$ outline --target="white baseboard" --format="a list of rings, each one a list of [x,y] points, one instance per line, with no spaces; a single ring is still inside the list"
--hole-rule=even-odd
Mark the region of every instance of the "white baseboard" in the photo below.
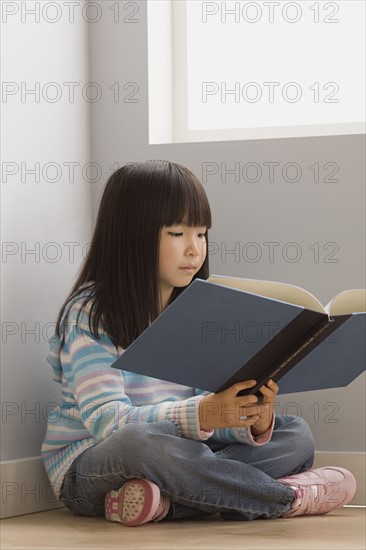
[[[48,479],[41,457],[28,458],[12,460],[0,462],[1,498],[0,519],[48,510],[65,506],[57,500]]]
[[[63,507],[64,506],[55,497],[44,468],[41,457],[24,458],[0,462],[1,496],[1,508],[0,519],[27,514]],[[357,493],[351,504],[355,505],[366,505],[365,489],[366,485],[365,468],[365,453],[359,452],[317,452],[314,466],[317,467],[329,465],[340,466],[352,471],[356,478],[358,487]]]

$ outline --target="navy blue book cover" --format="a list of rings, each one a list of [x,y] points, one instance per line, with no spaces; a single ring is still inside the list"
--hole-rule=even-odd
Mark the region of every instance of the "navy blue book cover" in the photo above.
[[[365,370],[365,313],[337,316],[330,319],[327,314],[256,294],[199,279],[195,279],[180,295],[122,354],[112,367],[204,390],[215,392],[220,391],[237,381],[256,379],[259,383],[249,393],[256,393],[257,389],[270,378],[279,379],[280,393],[288,393],[343,386],[347,385]]]

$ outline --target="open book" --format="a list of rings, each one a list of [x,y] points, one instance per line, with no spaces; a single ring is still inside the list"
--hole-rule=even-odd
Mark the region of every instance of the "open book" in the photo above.
[[[208,280],[195,279],[178,297],[122,354],[112,367],[204,390],[215,392],[221,391],[236,382],[252,379],[258,380],[256,387],[240,393],[258,393],[258,389],[271,378],[279,382],[280,393],[290,393],[347,386],[365,370],[366,354],[366,290],[360,289],[346,290],[336,295],[325,307],[311,293],[297,286],[277,282],[212,275]]]

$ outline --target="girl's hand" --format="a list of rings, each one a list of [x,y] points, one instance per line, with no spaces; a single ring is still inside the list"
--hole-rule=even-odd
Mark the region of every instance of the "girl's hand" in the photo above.
[[[261,411],[260,413],[260,419],[255,422],[251,427],[251,431],[254,436],[260,435],[264,433],[268,430],[272,423],[275,400],[276,394],[278,393],[279,389],[278,385],[272,380],[269,380],[266,385],[262,386],[260,390],[264,397],[262,402],[260,406]]]
[[[250,388],[255,386],[256,382],[254,380],[237,383],[223,391],[218,393],[212,393],[202,398],[199,403],[199,417],[201,430],[209,432],[214,429],[220,428],[243,427],[248,427],[253,426],[256,422],[260,422],[263,415],[261,406],[256,405],[258,399],[255,395],[237,396],[238,392],[244,389]],[[272,391],[267,389],[272,394]]]

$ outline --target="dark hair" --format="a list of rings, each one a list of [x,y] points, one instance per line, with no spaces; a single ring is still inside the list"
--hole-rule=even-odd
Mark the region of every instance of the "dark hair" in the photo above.
[[[78,277],[59,313],[56,325],[56,335],[61,338],[60,325],[66,306],[84,289],[90,290],[83,301],[81,311],[90,301],[89,327],[94,337],[99,339],[100,324],[116,347],[126,348],[159,314],[159,253],[160,231],[162,227],[186,222],[190,227],[211,226],[211,211],[203,185],[189,169],[173,162],[154,160],[127,164],[113,173],[107,182],[102,196],[91,245]],[[193,278],[207,279],[209,275],[208,253],[201,268]],[[174,287],[169,304],[187,287]],[[208,244],[208,231],[205,235]],[[70,303],[66,318],[71,307]]]

